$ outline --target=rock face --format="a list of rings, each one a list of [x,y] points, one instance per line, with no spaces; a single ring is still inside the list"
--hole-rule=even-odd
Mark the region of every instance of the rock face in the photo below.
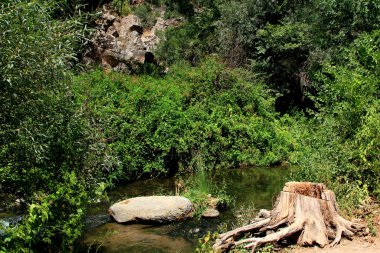
[[[151,196],[147,197],[140,197],[132,198],[116,203],[109,208],[110,215],[119,223],[131,222],[154,223],[165,223],[187,219],[192,216],[193,210],[193,204],[186,198],[178,196]]]
[[[117,12],[112,10],[109,5],[105,4],[102,10],[102,17],[96,21],[98,27],[92,39],[90,49],[85,53],[83,58],[84,62],[89,64],[100,61],[103,68],[107,69],[111,69],[119,71],[132,72],[145,63],[155,63],[153,51],[160,40],[157,36],[157,32],[164,29],[169,26],[178,25],[181,20],[164,20],[158,17],[155,25],[150,29],[144,29],[139,18],[134,15],[129,15],[124,17],[120,17]]]

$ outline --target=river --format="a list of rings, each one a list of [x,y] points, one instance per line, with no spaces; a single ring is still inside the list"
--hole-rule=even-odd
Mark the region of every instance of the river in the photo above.
[[[161,253],[194,252],[197,246],[198,238],[203,236],[209,231],[215,231],[224,227],[230,228],[240,222],[242,218],[239,210],[247,210],[247,207],[253,207],[256,212],[262,208],[270,209],[275,200],[276,195],[280,192],[289,174],[289,169],[282,167],[231,169],[208,172],[209,183],[214,184],[218,187],[225,188],[227,194],[232,197],[233,203],[227,211],[221,213],[220,217],[213,219],[195,218],[185,221],[161,226],[136,224],[128,225],[118,224],[110,220],[107,214],[108,207],[115,202],[130,197],[153,195],[175,195],[175,178],[165,179],[154,179],[139,181],[116,187],[108,193],[110,201],[105,201],[92,206],[86,221],[87,229],[76,252],[121,253],[121,252],[136,253],[146,252]],[[186,180],[191,180],[192,175],[185,175]]]

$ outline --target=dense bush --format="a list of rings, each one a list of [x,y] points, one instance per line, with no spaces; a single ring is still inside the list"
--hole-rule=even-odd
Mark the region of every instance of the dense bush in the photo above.
[[[130,77],[115,73],[105,74],[99,71],[84,74],[76,78],[77,88],[76,94],[80,94],[80,103],[85,105],[87,111],[96,121],[95,126],[103,131],[108,145],[120,162],[117,174],[120,179],[132,179],[144,174],[154,175],[167,174],[194,169],[199,161],[207,168],[273,164],[285,160],[290,149],[289,140],[286,130],[277,119],[273,107],[273,99],[270,98],[262,84],[250,79],[248,73],[237,70],[229,70],[211,58],[195,68],[181,64],[174,66],[165,78],[153,78],[148,76]]]
[[[151,28],[156,24],[157,18],[159,15],[159,13],[155,10],[152,7],[152,6],[146,3],[142,4],[141,4],[134,7],[132,9],[133,14],[137,16],[141,19],[142,24],[144,28]]]
[[[375,31],[370,34],[364,34],[353,42],[351,46],[342,48],[335,61],[326,61],[322,70],[316,79],[320,81],[316,85],[320,91],[317,100],[320,112],[316,114],[314,119],[301,124],[308,127],[306,132],[303,128],[300,139],[302,144],[297,157],[301,159],[297,161],[301,166],[301,170],[296,173],[296,179],[319,181],[332,185],[345,205],[352,208],[354,204],[363,203],[368,200],[368,195],[379,196],[380,190],[380,175],[379,167],[380,161],[379,150],[380,133],[379,96],[380,88],[379,84],[380,72],[378,64],[380,56],[380,31]]]
[[[210,53],[218,53],[229,66],[246,66],[256,74],[261,74],[263,79],[282,95],[277,102],[277,110],[288,113],[293,107],[313,108],[313,104],[307,95],[306,91],[314,91],[310,86],[314,72],[320,70],[322,62],[327,58],[334,58],[339,47],[348,45],[363,32],[368,32],[379,28],[380,14],[380,4],[376,1],[339,1],[329,0],[307,1],[277,1],[255,0],[243,1],[239,0],[223,1],[191,1],[193,8],[197,10],[184,25],[167,32],[163,43],[157,53],[162,60],[170,64],[181,59],[186,59],[193,63],[197,63],[201,57]]]
[[[170,65],[180,61],[185,60],[194,65],[199,63],[204,57],[214,52],[217,44],[217,39],[215,35],[216,24],[214,23],[217,19],[217,13],[215,9],[211,8],[203,8],[201,12],[194,16],[190,16],[186,22],[178,27],[169,28],[162,36],[162,41],[155,52],[160,61]]]
[[[112,5],[120,14],[125,16],[131,14],[131,8],[127,0],[113,0],[112,3]]]
[[[194,8],[198,10],[190,16],[185,24],[166,32],[164,41],[157,51],[158,57],[170,64],[184,58],[195,65],[206,55],[213,53],[219,54],[228,66],[243,66],[270,86],[276,94],[276,110],[283,113],[288,112],[293,116],[283,115],[281,120],[290,126],[291,143],[295,151],[290,153],[290,160],[302,168],[293,179],[325,182],[336,190],[341,201],[345,195],[347,206],[366,200],[369,195],[378,195],[379,161],[378,99],[379,89],[379,70],[377,66],[379,54],[378,33],[380,17],[380,6],[378,1],[332,1],[328,0],[314,1],[237,1],[192,1]],[[307,117],[297,116],[300,108],[306,109]]]
[[[41,250],[52,251],[64,250],[71,245],[81,232],[81,223],[88,198],[94,195],[99,185],[98,158],[103,152],[103,147],[97,137],[89,128],[88,122],[75,107],[71,86],[72,79],[68,69],[75,55],[73,49],[79,39],[81,30],[76,20],[55,20],[50,16],[55,13],[57,7],[50,2],[45,2],[16,0],[0,4],[0,133],[0,197],[2,205],[10,204],[18,198],[28,209],[28,213],[18,225],[6,231],[6,239],[0,241],[0,251],[11,252],[31,252],[37,247]]]

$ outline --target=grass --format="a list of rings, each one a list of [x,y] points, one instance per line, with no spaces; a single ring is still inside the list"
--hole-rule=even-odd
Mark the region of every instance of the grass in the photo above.
[[[199,168],[196,173],[185,182],[185,188],[183,192],[183,196],[189,199],[194,205],[196,210],[195,213],[195,217],[200,217],[203,212],[207,209],[209,205],[209,201],[211,197],[219,199],[218,205],[221,206],[226,206],[226,207],[232,203],[232,198],[226,194],[226,186],[218,187],[213,183],[211,178],[207,174],[205,168]]]

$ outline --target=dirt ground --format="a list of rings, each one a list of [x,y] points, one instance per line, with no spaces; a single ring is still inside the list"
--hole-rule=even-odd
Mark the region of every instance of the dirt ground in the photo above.
[[[377,229],[377,234],[375,237],[369,236],[361,238],[356,237],[351,241],[343,238],[339,245],[337,245],[334,247],[330,247],[326,246],[325,248],[313,247],[308,248],[302,247],[297,247],[289,252],[294,253],[380,253],[380,209],[376,208],[378,209],[374,212],[373,225]],[[362,223],[366,222],[363,219]]]
[[[378,236],[369,240],[361,238],[355,238],[351,241],[343,239],[340,244],[336,246],[331,248],[327,246],[328,247],[322,248],[316,247],[310,248],[298,247],[290,252],[295,253],[349,253],[380,253],[380,237]]]

